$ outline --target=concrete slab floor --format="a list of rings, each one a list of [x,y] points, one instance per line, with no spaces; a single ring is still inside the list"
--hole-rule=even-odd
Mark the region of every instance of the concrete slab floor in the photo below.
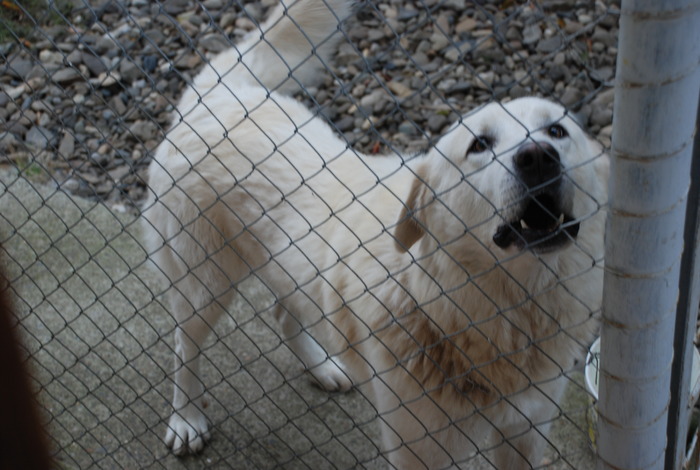
[[[200,455],[176,458],[161,443],[170,409],[173,321],[161,303],[162,282],[145,266],[145,253],[139,244],[136,218],[94,202],[73,197],[45,184],[28,180],[12,171],[0,171],[0,241],[4,247],[3,259],[17,297],[16,304],[40,396],[60,468],[144,469],[149,468],[186,469],[218,468],[265,469],[385,468],[377,450],[378,434],[371,405],[356,390],[345,394],[329,394],[314,387],[303,373],[300,364],[281,341],[269,308],[273,299],[259,283],[247,282],[218,330],[218,340],[213,337],[204,350],[203,376],[209,389],[208,415],[212,423],[212,440]],[[546,468],[593,469],[594,457],[588,446],[585,414],[590,405],[582,384],[582,374],[574,372],[560,418],[555,423]],[[492,468],[484,459],[478,458],[463,464],[463,468]]]

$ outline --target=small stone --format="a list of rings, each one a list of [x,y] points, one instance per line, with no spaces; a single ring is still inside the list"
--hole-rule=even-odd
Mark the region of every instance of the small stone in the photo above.
[[[31,103],[30,107],[33,111],[46,113],[47,112],[51,112],[52,108],[49,103],[46,102],[48,101],[40,100],[35,100]]]
[[[465,93],[471,90],[473,86],[471,82],[464,80],[459,80],[449,89],[449,93]]]
[[[109,33],[112,37],[118,37],[123,35],[127,33],[132,30],[132,25],[128,23],[123,23],[120,25]]]
[[[173,61],[176,66],[181,69],[190,70],[196,67],[201,64],[202,60],[201,56],[194,52],[190,53],[187,53],[177,58]]]
[[[35,91],[40,89],[46,84],[47,80],[46,81],[46,76],[40,76],[42,77],[37,77],[29,78],[26,82],[26,83],[30,90],[31,90]]]
[[[122,78],[125,82],[130,83],[136,80],[141,77],[142,73],[138,66],[130,60],[125,59],[120,62],[119,72]]]
[[[63,190],[71,193],[78,194],[79,190],[81,187],[81,183],[78,179],[73,177],[69,177],[58,184]]]
[[[199,46],[209,51],[216,53],[221,52],[231,47],[230,42],[226,38],[221,35],[217,34],[210,34],[205,36],[199,40]]]
[[[613,101],[614,103],[615,89],[612,87],[598,93],[596,97],[593,99],[592,104],[595,107],[601,108],[612,107]]]
[[[144,57],[143,58],[143,67],[145,72],[151,74],[149,73],[153,73],[156,69],[158,63],[158,59],[156,56],[152,55],[148,55]]]
[[[223,8],[223,2],[220,0],[205,0],[202,4],[206,9],[211,10],[218,10],[222,8]]]
[[[444,53],[444,58],[450,62],[457,62],[462,55],[469,50],[473,49],[474,45],[474,41],[464,41],[464,42],[454,45],[451,44]]]
[[[72,51],[66,56],[65,62],[69,65],[73,66],[74,67],[82,63],[82,59],[83,53],[79,50],[76,49]]]
[[[473,83],[476,87],[483,89],[490,89],[495,81],[496,74],[492,71],[487,71],[489,72],[484,72],[479,74],[474,78]]]
[[[47,72],[50,72],[58,68],[57,64],[52,65],[48,65],[36,64],[32,68],[28,74],[22,79],[27,80],[38,78],[42,78],[45,82],[46,78]]]
[[[104,35],[96,42],[95,48],[96,52],[101,55],[105,54],[111,51],[111,52],[116,53],[118,49],[117,43],[112,37],[108,35]]]
[[[51,79],[55,82],[63,86],[68,85],[76,81],[84,79],[76,68],[68,67],[70,68],[66,68],[60,69],[51,75]]]
[[[82,53],[82,63],[85,64],[93,76],[97,76],[107,70],[107,68],[103,61],[99,58],[90,53]]]
[[[548,94],[553,92],[555,87],[555,83],[550,79],[547,77],[543,77],[538,80],[536,84],[537,84],[539,88],[542,93]]]
[[[26,126],[19,120],[11,120],[8,122],[0,123],[0,131],[5,131],[10,132],[18,136],[26,136],[28,130]]]
[[[451,89],[456,83],[456,79],[452,78],[446,78],[442,80],[437,84],[437,89],[444,92],[445,91],[451,90]]]
[[[39,60],[44,64],[61,64],[63,61],[64,55],[60,52],[49,50],[42,50],[39,54]]]
[[[562,47],[563,41],[560,35],[556,35],[549,38],[544,39],[539,42],[537,46],[537,51],[545,53],[550,53],[558,50]]]
[[[476,20],[470,17],[467,17],[459,22],[455,27],[455,33],[459,34],[463,34],[468,33],[472,31],[477,27],[478,23]]]
[[[590,72],[590,76],[592,79],[602,83],[610,82],[614,75],[613,67],[601,67]]]
[[[568,68],[563,65],[558,65],[560,64],[553,63],[548,69],[549,78],[555,81],[566,80],[568,72],[569,74]]]
[[[152,43],[157,44],[161,44],[165,42],[165,36],[162,30],[155,28],[144,31],[144,36]]]
[[[256,26],[254,22],[248,18],[246,17],[240,17],[235,20],[235,27],[243,32],[247,32],[253,30]]]
[[[366,39],[371,42],[376,42],[386,37],[385,31],[381,30],[369,30],[371,31],[367,31],[367,35]]]
[[[40,126],[45,127],[49,127],[53,122],[53,118],[51,114],[49,113],[41,113],[38,117],[35,122]]]
[[[102,87],[107,88],[118,83],[121,78],[118,72],[113,71],[111,72],[103,72],[97,77],[98,78],[90,81],[98,86]]]
[[[126,165],[120,165],[113,169],[109,170],[108,174],[112,180],[119,182],[122,178],[130,173],[130,168]]]
[[[575,21],[570,20],[566,20],[566,23],[564,28],[563,31],[566,35],[573,35],[579,32],[583,27],[583,25]]]
[[[603,127],[609,125],[612,121],[613,114],[612,109],[606,108],[594,108],[592,113],[590,119],[591,124]]]
[[[0,71],[4,74],[6,73],[14,78],[22,79],[26,77],[32,69],[34,65],[33,61],[28,60],[18,57],[16,57],[9,62],[6,67],[3,67]]]
[[[43,127],[37,126],[33,126],[27,133],[25,140],[27,144],[39,150],[47,148],[50,142],[54,138],[54,134],[49,130]]]
[[[411,88],[400,82],[401,81],[393,80],[387,83],[387,85],[391,92],[398,97],[401,98],[409,96],[412,92]]]
[[[157,131],[156,126],[157,125],[150,121],[139,120],[130,125],[128,135],[133,138],[141,142],[145,142],[154,138]]]
[[[367,131],[372,128],[375,120],[374,118],[370,116],[362,121],[360,126],[361,130],[366,131]]]
[[[165,0],[163,3],[163,9],[169,14],[175,16],[185,11],[188,7],[189,1],[187,0]]]
[[[418,131],[416,127],[412,122],[408,121],[403,121],[398,127],[399,132],[406,135],[413,136],[417,135]]]
[[[237,17],[235,13],[231,12],[227,12],[223,13],[219,22],[219,26],[222,28],[226,28],[234,25]]]
[[[0,151],[7,152],[13,150],[19,146],[20,142],[18,138],[13,134],[9,132],[0,132]]]
[[[457,11],[463,11],[466,7],[466,0],[447,0],[444,4],[445,8],[450,8]]]
[[[519,85],[516,85],[509,89],[508,95],[512,98],[515,99],[522,97],[531,95],[532,93],[531,91]]]
[[[386,92],[380,88],[374,90],[369,94],[362,97],[359,102],[360,107],[366,108],[365,107],[369,108],[374,106],[386,96]]]
[[[412,56],[412,58],[416,65],[424,69],[426,68],[427,64],[429,64],[430,60],[427,55],[423,52],[415,52]]]
[[[592,20],[593,22],[593,17],[589,14],[587,13],[583,13],[578,16],[578,21],[582,24],[584,25],[590,23]]]
[[[578,105],[585,95],[578,87],[574,86],[569,86],[564,89],[562,96],[561,94],[560,100],[564,106],[570,107],[571,106]]]
[[[109,106],[112,111],[118,115],[123,115],[127,112],[127,108],[123,100],[118,96],[113,96],[109,102]]]
[[[5,92],[7,96],[8,96],[10,100],[15,101],[23,94],[25,93],[26,89],[25,85],[23,84],[16,87],[5,88]]]
[[[352,116],[346,115],[334,123],[336,128],[341,132],[346,132],[351,131],[354,127],[354,119]]]
[[[434,133],[439,133],[446,124],[447,124],[448,120],[446,116],[442,114],[432,114],[428,119],[427,126],[430,131]]]
[[[450,41],[448,37],[446,37],[444,33],[436,29],[431,36],[431,46],[433,50],[440,50],[449,45]]]
[[[107,166],[111,159],[109,155],[98,153],[100,152],[92,152],[89,157],[92,162],[101,167]],[[101,182],[97,177],[93,177],[96,178],[90,183],[95,184]]]
[[[397,18],[400,21],[407,21],[412,19],[418,16],[418,11],[414,9],[400,8],[399,11]]]
[[[540,39],[542,35],[542,32],[539,24],[534,24],[528,26],[524,28],[523,33],[523,38],[522,40],[523,44],[529,45],[537,43]]]
[[[617,36],[609,31],[605,29],[600,27],[596,27],[592,36],[591,40],[595,42],[600,42],[607,46],[617,46]]]
[[[75,149],[75,140],[73,136],[70,132],[65,132],[59,144],[58,152],[61,157],[68,159],[72,157]]]

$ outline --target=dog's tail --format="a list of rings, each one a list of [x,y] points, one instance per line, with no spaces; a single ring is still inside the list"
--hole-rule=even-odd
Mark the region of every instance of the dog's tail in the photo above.
[[[195,89],[202,91],[212,88],[219,82],[235,91],[237,87],[244,83],[261,86],[271,90],[289,92],[303,85],[313,84],[327,60],[334,50],[340,36],[339,29],[340,22],[349,15],[352,5],[352,0],[284,0],[271,11],[268,17],[258,28],[247,34],[239,44],[216,57],[199,76],[194,84]]]

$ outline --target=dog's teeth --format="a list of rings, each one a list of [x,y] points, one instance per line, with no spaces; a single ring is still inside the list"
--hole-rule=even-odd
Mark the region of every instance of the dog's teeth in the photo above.
[[[559,225],[563,224],[564,220],[564,215],[563,213],[559,215],[558,223]]]
[[[521,219],[520,222],[522,228],[525,229],[529,229],[529,227],[527,223],[526,223],[524,219]]]

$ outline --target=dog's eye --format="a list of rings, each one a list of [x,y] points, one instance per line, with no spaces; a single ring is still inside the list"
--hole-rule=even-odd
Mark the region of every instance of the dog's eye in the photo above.
[[[481,153],[489,149],[493,146],[493,140],[490,136],[480,135],[482,136],[477,136],[471,144],[467,151],[467,155],[471,153]]]
[[[547,132],[549,136],[553,138],[560,139],[568,136],[568,133],[564,127],[558,124],[553,124],[548,128]]]

